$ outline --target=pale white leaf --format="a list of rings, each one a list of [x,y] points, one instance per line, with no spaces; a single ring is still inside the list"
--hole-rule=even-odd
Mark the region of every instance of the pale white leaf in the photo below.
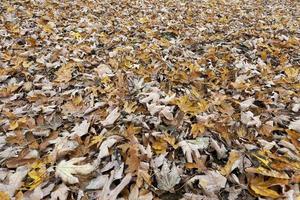
[[[101,79],[105,77],[106,76],[112,76],[114,75],[111,69],[108,65],[102,64],[101,64],[96,68],[94,69],[98,75]]]
[[[165,106],[154,104],[156,103],[151,103],[153,104],[147,104],[147,108],[150,113],[152,116],[156,114],[158,112],[162,110]]]
[[[100,151],[98,155],[97,159],[100,159],[109,155],[110,155],[109,152],[109,148],[111,147],[118,141],[117,138],[113,137],[111,137],[109,138],[102,142],[102,143],[99,149],[100,149]]]
[[[187,161],[188,162],[193,162],[193,159],[192,154],[195,155],[196,158],[200,158],[200,155],[199,150],[202,150],[207,148],[209,144],[209,138],[203,137],[199,137],[195,140],[184,140],[178,143],[178,147],[179,145],[182,149],[184,154],[185,154]]]
[[[198,175],[192,178],[188,181],[188,184],[194,183],[197,179],[199,182],[199,187],[201,187],[205,192],[207,194],[210,196],[214,196],[214,193],[220,191],[220,189],[224,188],[226,184],[227,180],[226,177],[222,176],[222,175],[215,171],[209,171],[205,173],[207,174],[205,175]]]
[[[105,120],[101,121],[101,124],[104,126],[112,125],[119,117],[120,116],[120,112],[118,111],[118,107],[116,108],[112,111],[110,112],[108,116],[107,116]]]
[[[66,200],[68,196],[68,194],[69,188],[63,183],[61,184],[60,184],[58,188],[54,191],[51,194],[51,200]]]
[[[138,199],[141,200],[153,200],[154,198],[153,194],[151,193],[153,192],[148,192],[147,194],[141,195],[140,195]]]
[[[253,98],[250,98],[242,102],[240,102],[240,106],[242,110],[244,110],[248,108],[253,105],[253,104],[255,100],[255,98],[251,97]]]
[[[296,131],[300,133],[300,119],[298,119],[298,120],[290,122],[290,124],[288,128]]]
[[[84,160],[86,158],[82,157],[77,157],[79,158],[74,158],[68,161],[63,160],[57,165],[56,170],[56,176],[61,178],[64,182],[72,184],[78,183],[79,181],[77,177],[73,176],[73,174],[80,174],[85,175],[90,173],[95,170],[95,167],[92,165],[88,163],[89,164],[79,165],[75,165],[75,164]]]
[[[246,111],[248,112],[242,112],[241,115],[241,122],[246,125],[249,126],[251,126],[256,125],[254,126],[259,127],[261,126],[261,122],[259,118],[261,117],[257,116],[253,116],[255,115],[250,111]]]
[[[155,174],[157,181],[159,190],[160,189],[166,191],[174,190],[174,186],[179,183],[181,179],[177,168],[174,164],[171,169],[170,169],[169,165],[167,161],[165,161],[162,167],[161,171],[155,170]]]
[[[30,200],[41,200],[44,196],[43,191],[42,191],[40,186],[38,186],[38,187],[34,189],[34,191],[30,194],[29,199]]]
[[[86,188],[87,189],[102,189],[105,184],[109,179],[109,176],[107,175],[99,175],[99,176],[91,180]]]
[[[139,189],[136,183],[133,188],[131,190],[128,197],[128,200],[134,200],[139,199]]]
[[[173,115],[171,111],[171,107],[164,107],[160,112],[165,118],[169,120],[173,120],[173,118],[174,120]]]
[[[70,135],[71,138],[74,138],[76,135],[80,137],[87,134],[90,126],[90,122],[89,122],[86,120],[85,120],[80,124],[76,124],[74,128],[72,129],[72,133]]]
[[[127,174],[126,175],[121,181],[117,187],[116,187],[112,190],[110,190],[110,186],[114,179],[114,171],[112,171],[109,179],[104,186],[98,199],[105,200],[116,200],[119,194],[129,183],[132,177],[132,175],[131,173]]]
[[[27,167],[22,166],[17,168],[15,173],[11,174],[8,175],[8,184],[0,183],[0,191],[5,191],[12,197],[17,189],[19,189],[22,185],[22,180],[24,179],[28,172],[29,171]]]

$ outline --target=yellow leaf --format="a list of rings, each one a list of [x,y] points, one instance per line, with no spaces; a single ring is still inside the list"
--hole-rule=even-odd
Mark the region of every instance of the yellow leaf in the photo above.
[[[4,191],[0,191],[0,199],[3,200],[10,200],[9,194],[8,193]]]
[[[29,182],[31,183],[25,184],[26,189],[27,188],[29,188],[29,190],[33,190],[37,187],[44,181],[47,176],[45,164],[41,161],[36,161],[31,165],[32,169],[28,174],[29,178],[33,181]]]
[[[174,101],[174,105],[175,103],[183,112],[188,113],[194,114],[198,114],[205,111],[208,107],[208,103],[203,99],[202,99],[199,101],[191,101],[188,96],[183,96],[179,98],[178,98]]]
[[[80,105],[80,103],[81,103],[83,99],[82,99],[81,95],[80,95],[76,96],[76,97],[72,99],[73,104],[76,106]]]
[[[289,179],[289,176],[284,172],[279,172],[274,170],[263,168],[265,167],[260,167],[256,168],[250,167],[251,168],[247,168],[245,171],[249,173],[255,173],[260,174],[266,176],[278,178],[285,179]]]
[[[104,137],[101,135],[96,135],[98,136],[93,136],[89,145],[89,147],[95,144],[99,144],[97,145],[101,144],[102,140],[103,142]]]
[[[33,170],[29,172],[28,175],[33,181],[28,184],[29,190],[33,190],[43,182],[43,176],[45,175],[41,174],[39,173],[41,172]]]
[[[141,18],[137,21],[143,24],[148,22],[148,19],[145,17]]]
[[[254,156],[260,163],[266,167],[268,167],[268,169],[271,162],[271,159],[265,156],[265,152],[264,151],[260,151],[256,153],[253,153],[252,156]]]
[[[9,130],[14,130],[18,128],[19,126],[19,125],[18,121],[12,121],[14,122],[10,123]]]
[[[295,68],[291,67],[286,67],[284,70],[285,74],[289,77],[288,78],[292,79],[297,77],[300,71],[299,72],[299,68],[293,67]]]
[[[266,51],[262,51],[261,54],[261,56],[262,60],[266,61],[267,59],[267,52]]]
[[[71,36],[77,40],[81,40],[82,38],[81,34],[80,33],[71,31],[70,34]]]
[[[228,161],[224,167],[220,169],[220,173],[225,176],[227,176],[232,172],[234,164],[235,164],[237,160],[238,161],[241,156],[241,154],[237,151],[231,151],[229,157]]]
[[[137,109],[137,103],[135,102],[127,102],[127,100],[124,104],[124,111],[128,113],[129,114],[133,112]]]
[[[173,136],[166,134],[161,138],[164,140],[174,148],[176,149],[177,147],[176,143],[175,145],[176,140],[177,139]]]
[[[168,143],[162,139],[157,139],[159,140],[155,140],[152,144],[152,147],[155,151],[157,154],[161,154],[166,152],[166,150],[168,147]]]
[[[49,23],[45,24],[47,25],[43,25],[43,28],[44,32],[49,33],[53,33],[53,29]]]
[[[35,162],[30,166],[34,169],[41,168],[45,165],[42,161],[37,161]]]
[[[260,177],[252,178],[250,181],[250,186],[251,190],[252,190],[258,195],[264,196],[267,197],[275,198],[279,198],[281,195],[277,192],[275,190],[269,189],[269,187],[275,184],[276,186],[276,183],[272,184],[272,180],[268,182],[264,182],[264,179],[261,175]]]
[[[168,41],[166,38],[161,38],[160,41],[160,45],[164,47],[169,47],[170,45],[169,39]]]
[[[206,129],[204,124],[200,123],[195,123],[197,124],[192,124],[191,127],[191,132],[194,138],[200,136],[204,133]]]
[[[68,82],[72,79],[73,65],[74,64],[69,63],[63,66],[57,71],[54,73],[57,75],[57,79],[56,77],[55,82]]]

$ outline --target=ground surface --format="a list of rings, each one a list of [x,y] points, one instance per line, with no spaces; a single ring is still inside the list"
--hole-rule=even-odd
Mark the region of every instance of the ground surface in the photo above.
[[[143,1],[105,0],[93,1],[1,0],[0,5],[0,112],[0,165],[0,199],[79,199],[113,200],[118,198],[131,200],[174,199],[246,199],[299,199],[300,165],[300,121],[299,117],[300,103],[300,29],[300,1],[270,1],[183,1]]]

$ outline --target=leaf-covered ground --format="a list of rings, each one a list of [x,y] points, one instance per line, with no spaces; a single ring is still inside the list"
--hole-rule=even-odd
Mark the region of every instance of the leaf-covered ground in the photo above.
[[[300,177],[300,2],[296,0],[259,0],[255,1],[223,0],[139,0],[1,0],[0,5],[0,113],[0,199],[33,200],[47,199],[102,200],[149,200],[156,199],[207,200],[222,199],[226,200],[283,199],[293,200],[300,199],[299,185]]]

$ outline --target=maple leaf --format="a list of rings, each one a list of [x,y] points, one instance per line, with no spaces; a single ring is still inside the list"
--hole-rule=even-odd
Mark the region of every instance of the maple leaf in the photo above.
[[[94,166],[90,164],[78,165],[73,165],[84,160],[86,158],[84,157],[77,157],[79,158],[74,158],[68,161],[62,160],[56,167],[56,176],[62,178],[63,181],[70,184],[74,184],[79,182],[78,178],[72,175],[75,174],[79,174],[86,175],[90,173],[95,170],[95,167]]]
[[[157,187],[162,190],[167,191],[174,191],[174,186],[178,184],[180,181],[181,180],[177,167],[173,164],[171,170],[167,161],[166,160],[163,164],[162,168],[160,171],[158,170],[155,171],[155,175],[157,180],[158,185]]]
[[[188,96],[183,96],[179,98],[174,100],[174,102],[183,112],[188,113],[194,114],[198,114],[207,110],[208,108],[208,103],[203,99],[202,99],[199,101],[191,101]]]

